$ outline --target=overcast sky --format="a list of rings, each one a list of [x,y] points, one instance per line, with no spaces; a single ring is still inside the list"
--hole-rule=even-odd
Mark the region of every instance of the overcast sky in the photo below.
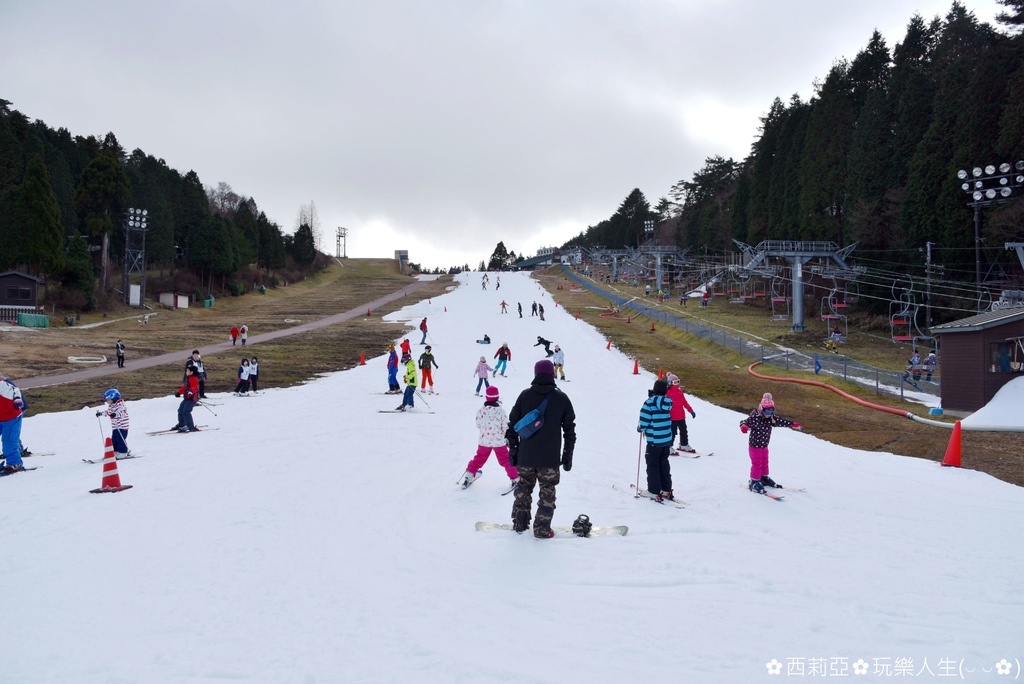
[[[539,247],[559,244],[612,214],[631,189],[639,188],[653,205],[680,179],[690,179],[709,155],[745,158],[771,100],[798,92],[806,100],[837,57],[853,58],[877,27],[891,48],[901,40],[911,15],[945,15],[951,3],[945,0],[326,0],[186,0],[159,3],[105,0],[0,0],[0,96],[30,118],[78,135],[114,133],[127,151],[140,148],[183,173],[193,168],[207,187],[225,181],[240,195],[249,196],[289,234],[302,205],[314,201],[321,221],[323,251],[334,255],[336,228],[346,227],[349,257],[389,257],[400,248],[425,267],[476,264],[490,255],[499,240],[519,254],[532,255]],[[980,20],[990,22],[1001,9],[995,0],[964,0]]]

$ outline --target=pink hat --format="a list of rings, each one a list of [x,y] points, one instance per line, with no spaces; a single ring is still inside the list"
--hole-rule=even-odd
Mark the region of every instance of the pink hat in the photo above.
[[[492,385],[486,388],[485,394],[486,400],[490,402],[498,401],[499,397],[499,390],[496,386]]]
[[[759,409],[763,411],[763,410],[770,409],[775,410],[775,405],[772,397],[770,393],[766,393],[760,402]]]

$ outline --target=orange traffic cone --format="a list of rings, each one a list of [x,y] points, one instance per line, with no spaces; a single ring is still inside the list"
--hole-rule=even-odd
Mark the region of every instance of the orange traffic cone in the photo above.
[[[444,312],[447,312],[447,309],[445,304],[444,308]]]
[[[607,350],[610,350],[611,345],[613,340],[609,339],[607,344],[606,347]]]
[[[664,375],[663,372],[663,368],[659,368],[658,379],[663,379]]]
[[[369,316],[371,315],[371,311],[369,307],[367,310],[367,314],[365,315]]]
[[[366,365],[364,352],[360,352],[360,364],[358,365]]]
[[[639,371],[638,360],[635,359],[634,363],[634,367],[633,374],[635,375],[639,375]]]
[[[943,460],[941,466],[961,467],[961,424],[958,420],[954,426],[950,440]]]
[[[627,317],[627,323],[631,323],[631,317]]]
[[[90,493],[97,493],[118,492],[132,487],[132,485],[122,485],[119,477],[116,460],[111,438],[107,437],[105,441],[105,450],[103,464],[103,476],[101,486],[99,489],[90,490]]]
[[[655,332],[655,325],[653,321],[652,321],[651,325],[650,332]]]

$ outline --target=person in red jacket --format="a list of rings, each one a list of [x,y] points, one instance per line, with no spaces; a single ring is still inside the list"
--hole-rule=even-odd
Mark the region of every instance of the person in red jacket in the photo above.
[[[171,429],[184,433],[197,431],[192,416],[192,411],[199,398],[199,383],[194,366],[186,366],[185,379],[183,384],[174,395],[183,397],[178,409],[178,423]]]
[[[749,454],[751,462],[750,480],[748,487],[752,492],[764,494],[764,487],[782,488],[769,475],[769,452],[768,447],[773,427],[789,427],[795,430],[802,431],[802,425],[791,420],[775,415],[775,405],[771,393],[764,393],[758,408],[752,411],[748,417],[740,422],[740,430],[745,434],[749,433]]]
[[[695,418],[695,412],[688,403],[681,388],[680,379],[670,372],[667,377],[669,386],[666,396],[672,399],[672,408],[670,414],[672,424],[673,442],[678,434],[679,443],[678,450],[690,453],[695,453],[695,449],[690,446],[688,440],[688,432],[686,424],[686,413],[690,412],[691,418]]]
[[[23,412],[27,407],[20,389],[10,380],[0,373],[0,443],[5,462],[0,474],[7,475],[24,470],[21,454],[20,439]]]
[[[235,346],[237,339],[239,335],[239,330],[237,326],[231,326],[230,333],[232,341],[232,345]]]

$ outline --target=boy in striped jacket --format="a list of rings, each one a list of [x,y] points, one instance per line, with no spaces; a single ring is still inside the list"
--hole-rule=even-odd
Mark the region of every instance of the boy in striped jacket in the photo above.
[[[129,429],[129,417],[125,404],[119,391],[114,387],[105,392],[103,398],[106,405],[106,409],[95,412],[97,417],[105,414],[110,418],[112,447],[115,453],[115,458],[120,460],[132,457],[126,442]]]
[[[673,437],[671,414],[672,399],[666,396],[669,384],[664,380],[658,379],[641,409],[637,431],[645,434],[647,441],[646,455],[647,473],[647,492],[643,494],[660,502],[664,499],[674,500],[670,470],[669,458]]]

